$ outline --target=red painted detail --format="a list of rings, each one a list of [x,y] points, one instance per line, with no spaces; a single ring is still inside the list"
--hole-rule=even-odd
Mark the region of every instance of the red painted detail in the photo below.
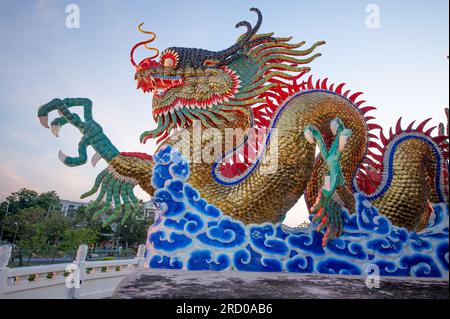
[[[385,136],[382,130],[380,132],[380,139],[382,142],[385,147],[389,142],[389,139],[385,137]]]
[[[373,141],[369,141],[368,146],[368,147],[377,149],[378,150],[381,152],[383,152],[383,148],[377,143]]]
[[[150,155],[145,153],[135,152],[120,152],[120,155],[128,157],[137,157],[144,160],[153,160],[153,157]]]
[[[350,101],[355,102],[358,97],[364,93],[362,92],[359,92],[355,93],[349,97]]]
[[[345,83],[340,83],[342,84],[339,84],[335,91],[336,93],[341,94],[342,92],[342,90],[345,85]]]
[[[368,106],[360,108],[360,111],[364,114],[365,114],[373,110],[376,110],[376,107],[371,106]]]
[[[395,131],[397,135],[398,134],[401,132],[402,132],[402,128],[401,123],[402,117],[400,117],[397,122]]]
[[[364,100],[362,100],[358,102],[355,102],[355,105],[359,108],[361,108],[359,107],[367,101]]]
[[[409,132],[412,131],[414,123],[416,122],[414,121],[410,123],[406,130],[407,131]]]
[[[425,126],[431,119],[432,118],[429,118],[425,120],[421,123],[419,125],[416,129],[416,131],[424,132],[423,131],[423,130]]]
[[[424,135],[430,136],[433,131],[437,128],[437,126],[433,126],[435,127],[432,127],[423,133],[426,134]]]
[[[381,131],[382,127],[379,125],[374,123],[371,123],[367,124],[368,129],[371,130],[376,129],[380,129]]]

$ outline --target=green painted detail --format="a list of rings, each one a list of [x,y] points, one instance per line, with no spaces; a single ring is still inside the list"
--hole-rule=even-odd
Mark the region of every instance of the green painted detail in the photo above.
[[[163,119],[162,115],[158,116],[158,119],[157,128],[153,130],[144,132],[140,135],[140,139],[141,143],[143,141],[145,137],[150,135],[152,138],[165,129],[166,129],[169,123],[168,119],[168,115],[166,113],[165,117],[164,124],[163,126]]]
[[[260,65],[253,59],[249,57],[243,55],[234,61],[229,64],[230,69],[236,72],[239,77],[240,81],[240,85],[244,88],[252,83],[255,79],[259,69]]]
[[[317,200],[310,213],[314,214],[313,221],[319,223],[316,231],[321,231],[326,226],[327,230],[323,238],[322,246],[325,246],[328,241],[341,235],[343,222],[341,214],[342,208],[341,204],[337,198],[336,192],[338,188],[345,185],[345,180],[343,176],[340,160],[342,156],[342,152],[348,139],[352,133],[350,129],[345,128],[344,124],[341,119],[337,118],[331,122],[331,130],[336,136],[330,148],[327,150],[323,137],[317,127],[313,125],[307,125],[304,131],[305,136],[309,142],[316,143],[319,148],[321,156],[326,164],[328,169],[325,184],[319,192]]]
[[[98,175],[93,188],[88,192],[82,195],[82,198],[89,196],[96,192],[101,185],[100,191],[95,201],[94,201],[86,208],[91,209],[95,208],[104,201],[104,204],[101,209],[94,214],[94,219],[97,219],[114,205],[113,212],[103,223],[103,225],[108,225],[119,217],[122,211],[122,205],[124,213],[121,223],[123,225],[139,205],[139,201],[133,193],[134,183],[122,179],[118,180],[114,176],[107,168]]]
[[[77,128],[82,134],[82,138],[78,144],[78,157],[68,157],[64,156],[60,157],[64,164],[71,166],[78,166],[87,163],[87,147],[92,146],[99,155],[108,162],[109,162],[120,153],[104,133],[102,127],[93,119],[92,112],[92,102],[86,98],[67,98],[65,99],[54,99],[50,102],[40,107],[38,111],[38,116],[44,125],[47,121],[49,113],[56,110],[61,115],[50,123],[53,132],[57,135],[61,127],[67,124],[70,124]],[[121,221],[122,225],[128,219],[135,208],[138,207],[139,202],[133,193],[134,184],[131,180],[119,179],[112,174],[108,167],[98,175],[92,188],[87,192],[81,195],[81,198],[85,198],[94,194],[100,189],[99,193],[95,201],[88,205],[88,209],[96,208],[104,201],[102,208],[94,214],[94,218],[98,218],[111,207],[113,201],[115,207],[112,215],[104,221],[104,226],[115,220],[120,214],[122,210],[122,201],[124,208],[124,215]],[[84,122],[78,114],[70,112],[70,107],[83,106],[83,112]],[[129,203],[133,201],[133,206]]]
[[[273,83],[262,87],[262,88],[255,90],[245,94],[237,94],[237,96],[236,97],[240,99],[249,99],[253,97],[261,94],[269,90],[270,89],[278,86],[278,84]]]
[[[102,127],[92,118],[92,102],[86,98],[67,98],[63,100],[59,99],[54,99],[50,102],[40,107],[38,111],[38,117],[42,118],[47,117],[49,113],[56,110],[61,115],[51,122],[52,129],[58,131],[63,126],[69,123],[78,129],[83,135],[78,145],[78,157],[65,157],[62,162],[69,166],[78,166],[87,163],[87,147],[92,146],[98,154],[108,162],[114,158],[119,152],[104,133]],[[82,106],[83,108],[84,122],[76,113],[72,113],[68,108]]]

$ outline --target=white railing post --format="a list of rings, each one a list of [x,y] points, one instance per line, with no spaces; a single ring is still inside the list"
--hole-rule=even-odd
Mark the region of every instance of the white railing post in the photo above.
[[[78,299],[81,293],[82,283],[82,282],[85,278],[86,274],[86,259],[88,250],[88,246],[84,244],[81,244],[78,248],[75,260],[74,260],[73,264],[77,265],[78,269],[78,276],[73,277],[79,282],[73,284],[75,284],[73,290],[73,297],[74,299]]]
[[[8,272],[9,268],[7,267],[10,259],[11,257],[12,246],[10,245],[4,245],[0,246],[0,299],[2,299],[3,295],[3,293],[7,285]]]
[[[142,245],[139,245],[135,259],[137,259],[137,262],[136,269],[141,269],[144,267],[145,259],[145,249],[146,251],[145,245],[141,244]]]

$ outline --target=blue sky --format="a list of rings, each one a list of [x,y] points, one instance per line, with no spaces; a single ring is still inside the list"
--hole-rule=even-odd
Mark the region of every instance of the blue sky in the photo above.
[[[80,135],[74,128],[63,128],[58,140],[40,125],[36,117],[37,108],[55,97],[88,97],[94,101],[94,116],[119,150],[153,153],[155,145],[150,142],[145,145],[140,144],[138,138],[141,132],[154,127],[151,117],[151,97],[136,90],[133,75],[134,71],[129,61],[129,52],[132,45],[143,39],[136,27],[141,22],[145,22],[145,28],[156,32],[158,36],[154,44],[161,49],[175,45],[219,50],[232,44],[242,31],[234,28],[235,23],[244,19],[254,23],[255,15],[247,10],[253,6],[258,7],[265,17],[260,32],[274,31],[278,35],[294,37],[293,41],[305,40],[310,44],[318,40],[326,40],[327,44],[319,49],[324,55],[312,64],[312,74],[318,77],[329,77],[332,82],[346,82],[352,90],[365,92],[364,99],[379,109],[373,113],[384,128],[394,125],[399,116],[404,116],[404,123],[433,116],[435,125],[443,119],[443,107],[448,106],[449,86],[448,61],[448,0],[417,1],[397,0],[354,0],[276,1],[270,0],[186,1],[126,1],[0,0],[0,36],[1,40],[0,61],[0,153],[0,199],[4,199],[9,193],[25,186],[41,192],[55,189],[64,199],[77,200],[80,194],[89,189],[96,175],[105,164],[99,163],[97,169],[87,165],[77,168],[68,168],[58,161],[57,154],[59,149],[70,155],[75,155]],[[66,7],[71,2],[80,7],[80,29],[69,29],[65,27]],[[366,6],[372,3],[379,6],[381,29],[366,28]]]

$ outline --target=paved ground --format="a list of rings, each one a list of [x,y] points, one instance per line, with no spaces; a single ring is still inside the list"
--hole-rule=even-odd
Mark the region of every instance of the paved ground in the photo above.
[[[123,280],[114,293],[113,298],[124,299],[143,298],[147,299],[166,298],[181,298],[232,299],[236,298],[251,299],[267,298],[284,299],[316,298],[377,299],[389,298],[393,299],[422,298],[449,299],[449,284],[448,280],[381,277],[379,290],[375,288],[369,289],[365,283],[365,278],[357,276],[314,275],[308,274],[239,272],[229,271],[225,272],[197,271],[165,270],[148,269],[136,272]]]

